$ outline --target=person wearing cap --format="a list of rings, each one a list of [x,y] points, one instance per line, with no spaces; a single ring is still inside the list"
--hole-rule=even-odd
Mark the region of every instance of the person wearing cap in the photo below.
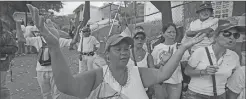
[[[44,18],[36,13],[34,13],[36,24],[37,24],[41,34],[44,38],[48,45],[48,46],[52,60],[52,71],[54,74],[54,79],[58,90],[65,94],[81,98],[82,99],[86,98],[89,99],[106,99],[110,98],[133,99],[148,99],[144,88],[148,87],[166,80],[170,77],[177,67],[182,55],[188,48],[201,41],[206,35],[200,35],[196,36],[188,42],[182,44],[179,48],[171,57],[165,65],[161,69],[146,68],[134,66],[126,66],[129,60],[130,56],[130,50],[133,46],[133,39],[129,37],[124,37],[119,34],[115,33],[115,35],[110,36],[106,42],[105,48],[105,52],[106,60],[108,64],[99,68],[87,71],[73,76],[63,55],[60,48],[59,43],[59,38],[56,34],[58,32],[48,26],[43,22]],[[27,4],[30,11],[37,9],[29,4]]]
[[[198,34],[199,33],[205,33],[209,35],[201,42],[197,44],[192,47],[190,52],[192,52],[196,49],[200,47],[204,47],[209,45],[213,42],[213,38],[214,32],[218,26],[218,18],[216,18],[212,17],[213,13],[213,9],[211,4],[210,2],[206,2],[202,4],[201,4],[196,12],[198,14],[199,18],[194,21],[191,22],[187,31],[186,30],[186,35],[182,42],[185,42],[190,39],[189,38],[194,36]]]
[[[228,22],[222,24],[216,29],[214,38],[215,42],[211,45],[207,47],[210,54],[213,65],[212,67],[210,64],[209,59],[206,52],[205,47],[202,47],[195,50],[189,59],[188,64],[185,69],[185,74],[191,77],[191,80],[188,86],[188,90],[186,94],[184,95],[184,99],[210,99],[210,97],[214,96],[213,89],[213,83],[211,75],[215,75],[216,86],[217,90],[216,91],[219,98],[220,99],[226,99],[225,84],[226,86],[227,79],[231,76],[233,71],[238,67],[240,67],[240,61],[239,57],[236,52],[233,51],[229,49],[230,47],[235,46],[236,42],[236,41],[240,36],[239,32],[243,31],[242,30],[242,27],[234,25]],[[219,21],[219,25],[220,23],[222,21]]]
[[[9,32],[4,29],[2,20],[0,18],[0,99],[11,99],[10,91],[7,87],[6,85],[7,81],[7,77],[8,71],[10,67],[11,61],[13,60],[18,49],[15,39],[15,37]]]
[[[138,30],[136,29],[137,32],[134,34],[133,38],[134,42],[134,46],[131,52],[131,56],[128,62],[127,66],[134,66],[146,68],[152,68],[154,64],[153,63],[153,58],[151,58],[151,63],[150,63],[146,60],[149,60],[146,58],[151,57],[153,57],[148,55],[151,55],[151,52],[147,51],[143,48],[144,43],[145,45],[146,39],[146,35],[142,28],[141,28]],[[151,88],[145,88],[147,92],[149,98],[151,98],[153,93],[153,87]]]
[[[243,31],[239,32],[240,33],[240,37],[241,38],[237,39],[236,43],[237,42],[235,46],[231,47],[230,49],[234,51],[238,54],[240,58],[242,58],[241,55],[242,52],[245,51],[245,37],[246,33],[245,32],[246,28],[244,27],[246,27],[245,22],[245,14],[243,17],[243,15],[241,16],[233,16],[228,18],[227,20],[234,24],[235,25],[236,25],[241,27]]]
[[[154,60],[155,68],[161,68],[161,66],[160,65],[156,65],[163,61],[164,60],[168,60],[171,56],[172,54],[178,50],[178,46],[176,40],[176,39],[178,36],[176,25],[172,23],[168,23],[167,25],[163,26],[162,31],[162,36],[165,40],[159,44],[154,47],[152,54]],[[180,63],[178,61],[178,66],[177,68],[170,78],[159,84],[155,85],[155,93],[156,99],[163,99],[164,97],[168,99],[180,99],[181,92],[182,86],[182,82],[183,78],[182,76]],[[170,54],[165,54],[167,53],[172,53]]]
[[[243,39],[239,42],[240,46],[237,46],[238,48],[239,49],[235,51],[241,54],[237,54],[241,56],[241,67],[236,70],[233,74],[228,80],[226,85],[228,89],[227,96],[228,99],[244,99],[246,98],[245,95],[245,90],[246,92],[245,85],[245,70],[246,72],[245,65],[246,67],[245,60],[246,55],[245,46],[245,41],[243,41]],[[245,38],[245,14],[241,15],[243,16],[239,16],[238,20],[238,24],[236,25],[243,27],[244,27],[243,31],[240,33],[244,35]],[[241,41],[242,41],[244,42],[241,43]]]
[[[95,57],[94,56],[96,51],[100,46],[100,44],[97,39],[93,36],[91,36],[91,29],[87,26],[83,28],[82,27],[81,32],[82,32],[80,36],[80,41],[78,47],[78,52],[80,52],[79,65],[79,73],[83,72],[83,69],[87,69],[84,71],[92,70],[93,68],[93,61]]]
[[[37,50],[38,52],[36,68],[37,74],[37,79],[39,86],[40,86],[43,99],[59,99],[59,98],[62,93],[58,91],[54,81],[54,76],[52,70],[51,64],[51,60],[53,60],[50,56],[51,51],[50,50],[47,46],[47,42],[43,37],[42,33],[39,33],[42,35],[35,37],[24,37],[23,32],[21,29],[21,21],[19,20],[15,20],[16,22],[17,36],[19,41],[27,43],[25,44],[27,45],[34,46]],[[58,46],[61,47],[68,47],[72,43],[72,39],[59,38],[59,42]],[[53,25],[53,24],[50,19],[47,19],[47,27],[52,30],[56,28]],[[56,34],[56,36],[59,36],[59,34]],[[29,9],[31,12],[30,8]],[[42,32],[44,31],[39,31]],[[32,17],[34,17],[33,15]]]

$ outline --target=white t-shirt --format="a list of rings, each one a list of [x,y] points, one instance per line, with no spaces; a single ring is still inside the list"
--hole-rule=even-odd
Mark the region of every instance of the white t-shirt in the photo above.
[[[191,22],[189,27],[188,32],[189,30],[192,31],[197,31],[208,28],[211,28],[215,31],[218,27],[218,23],[219,19],[217,18],[209,17],[211,18],[206,19],[208,20],[202,21],[199,19],[196,20]],[[191,50],[193,51],[198,48],[201,47],[205,47],[210,45],[214,40],[211,36],[211,38],[205,37],[204,40],[197,44],[192,47]],[[185,36],[183,43],[184,41],[185,43],[185,41],[190,39],[190,37]]]
[[[143,67],[148,68],[147,62],[147,58],[148,54],[147,51],[143,59],[144,60],[142,60],[138,62],[137,63],[138,68],[139,67]],[[134,61],[130,58],[128,62],[127,66],[135,66]]]
[[[216,82],[217,94],[220,95],[224,93],[225,91],[225,86],[228,78],[231,76],[233,69],[240,66],[239,56],[233,51],[227,49],[225,54],[219,59],[216,59],[215,55],[211,44],[211,46],[208,46],[209,51],[214,65],[217,65],[219,68],[217,72],[215,74]],[[210,75],[202,75],[204,76],[191,77],[190,83],[189,83],[188,87],[190,90],[204,95],[213,96],[213,86],[212,79]],[[205,48],[203,47],[202,47],[195,50],[189,59],[188,64],[196,70],[202,70],[206,69],[206,67],[210,65],[206,52]]]
[[[245,66],[241,66],[243,67],[238,68],[228,80],[227,85],[228,88],[235,93],[240,94],[237,98],[238,99],[244,99],[246,98],[245,95],[245,89],[246,91],[245,86]]]
[[[88,53],[89,52],[91,52],[95,49],[93,49],[95,45],[98,49],[100,45],[100,44],[94,36],[90,36],[88,37],[83,37],[83,52]],[[81,36],[80,42],[78,46],[78,49],[77,49],[80,53],[81,49],[82,38]]]
[[[29,45],[34,46],[37,50],[38,52],[39,50],[42,46],[42,44],[41,37],[29,37],[27,38],[26,39],[26,44]],[[37,64],[36,71],[52,71],[52,70],[51,66],[41,66],[39,62],[37,60]],[[70,46],[70,44],[72,40],[73,39],[68,39],[60,38],[59,41],[60,47]],[[45,49],[44,53],[43,56],[44,54],[44,59],[47,60],[48,58],[48,49],[49,48]],[[43,39],[45,43],[45,41],[43,38],[42,41]]]
[[[33,37],[32,31],[38,31],[38,30],[36,26],[26,26],[25,30],[24,35],[25,38],[29,37]]]
[[[153,50],[152,55],[154,60],[154,64],[156,65],[161,61],[161,57],[163,57],[164,53],[165,52],[166,52],[170,49],[168,48],[173,49],[174,53],[177,49],[177,43],[176,43],[172,45],[166,45],[162,43],[161,43],[157,45],[156,45]],[[180,63],[179,65],[172,75],[168,80],[164,81],[164,83],[176,84],[181,83],[183,79],[181,69]]]

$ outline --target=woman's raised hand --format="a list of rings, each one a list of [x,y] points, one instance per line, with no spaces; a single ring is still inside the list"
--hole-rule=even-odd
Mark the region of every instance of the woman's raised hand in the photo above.
[[[30,11],[32,16],[32,21],[33,19],[34,23],[39,30],[41,35],[42,36],[43,36],[45,40],[49,47],[50,48],[59,47],[59,32],[53,25],[52,21],[49,19],[45,20],[44,17],[39,15],[39,10],[35,7],[29,4],[27,4],[27,6],[29,10]]]

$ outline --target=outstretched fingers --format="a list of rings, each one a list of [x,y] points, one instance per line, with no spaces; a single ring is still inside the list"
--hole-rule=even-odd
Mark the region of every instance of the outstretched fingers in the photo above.
[[[51,34],[48,28],[47,28],[45,23],[44,22],[44,26],[41,32],[40,32],[43,37],[46,38],[52,35],[49,34]]]

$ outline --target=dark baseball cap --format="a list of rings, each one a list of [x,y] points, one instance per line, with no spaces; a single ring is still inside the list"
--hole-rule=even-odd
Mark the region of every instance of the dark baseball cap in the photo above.
[[[127,41],[129,45],[133,46],[133,42],[134,42],[132,38],[130,37],[125,37],[119,34],[115,34],[115,35],[110,36],[106,42],[105,51],[105,52],[108,51],[110,46],[113,46],[117,44],[123,40],[126,40]]]
[[[140,34],[142,34],[146,39],[146,33],[142,31],[135,33],[133,37],[135,37]]]
[[[197,10],[196,9],[196,13],[198,13],[202,10],[207,9],[211,9],[213,12],[213,10],[212,6],[210,2],[206,2],[202,4],[201,4]]]

